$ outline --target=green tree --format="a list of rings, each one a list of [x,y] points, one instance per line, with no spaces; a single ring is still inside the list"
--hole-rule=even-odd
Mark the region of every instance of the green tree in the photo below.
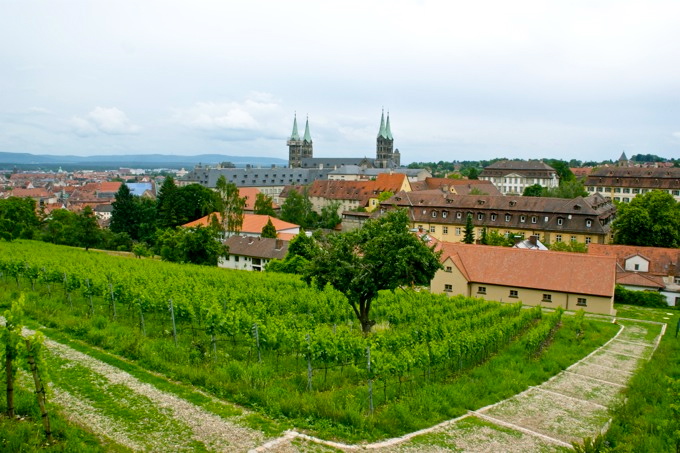
[[[583,181],[574,179],[570,181],[560,182],[559,186],[555,188],[544,189],[542,195],[542,196],[547,197],[561,198],[572,199],[578,197],[584,197],[589,195],[584,186]]]
[[[680,204],[674,200],[673,196],[663,191],[656,190],[634,198],[631,202],[618,204],[617,211],[617,216],[612,226],[614,233],[614,243],[618,244],[675,248],[680,247]]]
[[[210,189],[199,184],[190,184],[190,185],[179,187],[170,197],[169,203],[173,206],[174,212],[168,220],[172,219],[174,221],[166,224],[169,227],[179,226],[198,219],[214,212],[222,212],[222,202],[218,193]]]
[[[254,205],[254,213],[260,215],[266,215],[274,217],[276,216],[275,209],[274,211],[272,197],[262,193],[257,193]]]
[[[43,241],[56,244],[74,246],[79,245],[79,241],[78,237],[80,219],[78,214],[72,212],[65,209],[55,209],[45,220],[43,226],[41,237]]]
[[[543,162],[551,167],[556,171],[558,175],[560,180],[560,184],[574,180],[575,176],[570,169],[567,161],[556,159],[543,159]]]
[[[156,214],[158,227],[163,228],[174,227],[179,225],[178,219],[179,217],[177,202],[177,195],[178,189],[173,178],[169,176],[165,178],[165,179],[159,190],[156,202]]]
[[[528,186],[525,188],[523,193],[522,196],[535,197],[540,197],[542,196],[543,188],[540,184],[534,184],[530,186]]]
[[[139,206],[134,196],[126,184],[121,185],[115,196],[115,200],[112,204],[113,209],[109,229],[115,233],[126,233],[133,239],[137,240],[139,238],[138,233],[138,229],[140,221],[139,216]]]
[[[228,248],[220,241],[220,232],[212,228],[200,227],[192,228],[184,228],[180,227],[174,229],[159,230],[156,240],[157,251],[161,258],[166,261],[213,266],[217,265],[220,257],[228,255]]]
[[[378,197],[378,202],[382,202],[387,200],[393,196],[394,196],[394,193],[390,191],[384,191],[380,193]]]
[[[321,228],[330,229],[334,229],[341,221],[340,215],[338,214],[338,210],[340,207],[340,202],[334,201],[329,204],[323,207],[321,213],[318,225]]]
[[[101,230],[97,221],[95,214],[90,206],[86,206],[77,217],[77,239],[80,246],[84,247],[87,251],[90,247],[94,247],[100,244],[101,240]]]
[[[552,251],[574,252],[577,253],[587,253],[587,244],[573,241],[571,242],[557,242],[550,244],[548,248]]]
[[[428,285],[437,270],[441,268],[438,255],[419,238],[410,232],[408,217],[404,210],[395,210],[375,219],[371,219],[360,229],[348,232],[328,235],[306,269],[304,279],[320,288],[330,285],[345,295],[362,327],[363,333],[368,334],[375,323],[370,317],[371,304],[381,290],[394,290],[403,285]]]
[[[281,208],[281,219],[301,226],[304,228],[313,227],[315,222],[311,222],[314,218],[312,207],[312,204],[307,195],[306,192],[300,193],[292,188]]]
[[[462,242],[469,244],[475,243],[474,242],[474,229],[473,225],[472,216],[471,214],[468,214],[466,220],[466,224],[464,230],[464,237]]]
[[[239,190],[235,184],[227,182],[225,177],[222,175],[217,179],[216,188],[222,202],[222,210],[221,210],[224,227],[225,232],[229,235],[233,234],[237,235],[241,230],[243,224],[244,214],[244,209],[246,205],[246,197],[239,197]]]
[[[277,231],[271,220],[271,218],[269,218],[267,224],[262,228],[261,235],[262,238],[276,238],[277,236]]]
[[[467,175],[468,179],[473,180],[478,180],[479,178],[479,170],[475,167],[470,167],[467,172]]]
[[[0,238],[9,241],[20,238],[25,239],[32,239],[37,232],[39,224],[39,220],[36,214],[36,201],[30,198],[10,197],[0,201]]]
[[[501,234],[498,230],[493,230],[487,233],[486,242],[487,245],[497,246],[512,247],[514,244],[514,240],[512,239],[512,235],[505,235]]]

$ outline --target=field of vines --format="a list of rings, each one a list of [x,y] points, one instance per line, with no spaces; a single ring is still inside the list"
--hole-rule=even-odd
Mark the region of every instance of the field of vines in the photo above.
[[[25,292],[27,314],[40,323],[134,360],[147,368],[204,388],[217,396],[258,409],[266,415],[280,419],[306,420],[310,426],[342,426],[349,437],[353,430],[371,430],[381,417],[393,419],[408,415],[395,413],[394,402],[420,398],[428,384],[444,385],[517,342],[530,358],[537,355],[561,324],[562,312],[543,314],[539,308],[525,309],[519,304],[504,304],[463,297],[450,297],[405,289],[380,294],[371,317],[377,321],[372,334],[364,336],[344,295],[330,288],[320,291],[310,287],[295,276],[280,274],[262,274],[115,256],[37,242],[21,241],[0,244],[0,290],[9,298]],[[439,409],[443,416],[459,415],[462,404],[453,404],[447,409]]]

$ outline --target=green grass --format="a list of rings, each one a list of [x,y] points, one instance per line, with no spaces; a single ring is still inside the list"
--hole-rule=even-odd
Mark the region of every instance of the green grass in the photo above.
[[[7,409],[5,399],[0,397],[0,451],[7,452],[76,452],[89,453],[112,452],[129,452],[126,448],[97,437],[85,429],[70,422],[53,405],[49,405],[50,421],[54,439],[54,443],[48,444],[42,427],[40,413],[34,394],[15,385],[15,404],[18,418],[11,420],[5,415]]]
[[[615,308],[617,311],[617,317],[643,320],[659,322],[668,324],[669,332],[672,328],[673,333],[680,317],[680,311],[677,307],[657,308],[653,308],[631,305],[616,304]]]

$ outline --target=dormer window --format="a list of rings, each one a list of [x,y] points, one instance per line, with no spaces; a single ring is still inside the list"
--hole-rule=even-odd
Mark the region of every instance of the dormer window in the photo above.
[[[442,218],[447,218],[447,216],[448,212],[446,211],[442,211]]]
[[[492,213],[491,216],[491,221],[496,221],[497,215],[494,213]]]
[[[433,218],[436,218],[437,216],[437,211],[433,210],[431,214]]]
[[[586,221],[586,227],[590,228],[592,225],[592,220],[588,219]]]
[[[508,222],[511,220],[511,216],[510,214],[506,214],[505,217],[505,221]]]
[[[478,213],[477,216],[477,220],[481,220],[480,221],[484,219],[484,214],[482,213]]]
[[[526,221],[526,216],[522,215],[521,217],[520,215],[520,222],[523,223]]]
[[[561,218],[557,218],[557,225],[563,225],[563,220],[565,219]]]
[[[462,213],[461,212],[457,212],[456,214],[456,218],[459,219],[463,218],[462,217]]]
[[[532,216],[531,219],[531,223],[536,224],[537,222],[537,216]]]
[[[513,207],[517,204],[517,202],[513,200],[514,201],[510,201],[510,206]]]

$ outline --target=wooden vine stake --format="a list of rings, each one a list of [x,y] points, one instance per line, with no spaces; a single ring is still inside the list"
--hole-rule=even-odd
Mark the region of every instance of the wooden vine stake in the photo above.
[[[374,411],[373,398],[373,389],[371,375],[370,373],[371,371],[370,346],[367,346],[367,360],[368,382],[369,404],[369,411],[372,415]]]
[[[176,325],[175,320],[174,307],[172,299],[169,299],[169,308],[171,315],[172,320],[173,336],[175,346],[177,346],[177,336]]]
[[[36,395],[40,410],[44,430],[47,438],[50,443],[53,441],[48,412],[46,406],[46,396],[45,387],[38,368],[36,357],[39,357],[41,346],[44,338],[40,332],[36,332],[36,334],[31,337],[25,339],[27,358],[28,365],[33,376],[36,391]]]

